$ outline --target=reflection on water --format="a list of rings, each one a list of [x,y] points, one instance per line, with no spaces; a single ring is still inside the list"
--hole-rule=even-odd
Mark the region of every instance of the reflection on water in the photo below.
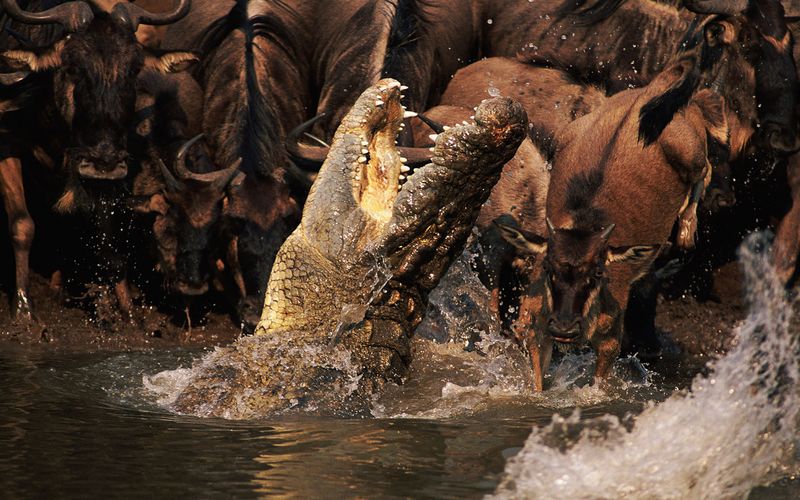
[[[715,378],[698,378],[693,384],[694,397],[671,396],[676,388],[687,389],[698,367],[676,365],[674,360],[645,368],[634,358],[619,361],[610,388],[602,391],[588,385],[593,359],[589,354],[572,355],[552,366],[548,381],[553,389],[541,395],[530,391],[525,359],[489,327],[477,345],[469,330],[475,319],[452,313],[461,304],[480,304],[467,275],[455,279],[460,291],[437,298],[438,320],[426,326],[458,342],[416,341],[416,358],[407,385],[391,387],[373,403],[374,419],[326,419],[304,418],[233,421],[175,415],[161,408],[142,384],[143,376],[189,364],[198,353],[176,352],[78,355],[36,354],[25,350],[0,352],[0,491],[9,498],[62,496],[255,497],[270,493],[309,497],[442,497],[475,498],[496,492],[505,496],[544,497],[615,497],[622,493],[613,487],[659,483],[661,490],[625,490],[629,494],[652,497],[738,495],[764,481],[794,473],[793,463],[780,461],[794,439],[797,405],[795,344],[786,326],[788,310],[781,291],[771,286],[765,269],[757,268],[760,286],[755,295],[763,299],[740,332],[748,335],[735,351],[716,365]],[[784,479],[773,485],[754,489],[750,498],[798,498],[800,482]],[[710,484],[736,486],[720,489],[705,487]],[[457,328],[448,322],[468,322]]]
[[[26,357],[25,353],[0,353],[0,375],[4,381],[0,391],[0,471],[0,488],[7,497],[131,495],[186,496],[208,495],[246,497],[264,493],[290,493],[320,497],[336,492],[357,495],[391,494],[405,496],[433,495],[476,496],[492,491],[509,451],[520,447],[532,423],[543,422],[549,415],[537,419],[521,417],[516,409],[479,419],[440,422],[412,420],[337,420],[297,419],[289,421],[240,422],[179,416],[163,412],[140,396],[141,374],[176,363],[174,353],[77,356],[50,358]],[[512,413],[519,418],[507,420]]]

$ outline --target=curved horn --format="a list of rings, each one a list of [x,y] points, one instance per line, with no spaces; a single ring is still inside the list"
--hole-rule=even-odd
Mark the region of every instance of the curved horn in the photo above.
[[[193,173],[187,168],[185,163],[186,159],[185,157],[190,148],[202,138],[205,135],[201,133],[187,141],[181,146],[176,155],[175,168],[176,174],[182,179],[188,179],[198,174]]]
[[[7,73],[0,73],[0,84],[6,86],[10,86],[20,82],[30,75],[30,71],[17,71],[19,72]]]
[[[602,240],[607,240],[609,239],[611,234],[615,228],[617,224],[612,223],[604,229],[601,235]]]
[[[422,114],[418,114],[417,117],[432,129],[437,134],[441,134],[444,130],[444,126],[438,122],[429,118]]]
[[[286,149],[288,153],[296,163],[308,167],[318,170],[328,155],[330,148],[328,147],[306,145],[299,142],[299,138],[307,128],[325,115],[324,112],[299,125],[288,134],[286,140]],[[398,147],[400,154],[407,159],[406,163],[410,166],[416,167],[424,165],[430,162],[431,158],[431,154],[428,148]]]
[[[130,2],[122,2],[115,5],[111,11],[111,16],[118,25],[129,27],[134,33],[140,24],[151,25],[162,25],[174,23],[187,15],[191,6],[191,0],[178,0],[177,5],[171,11],[162,13],[153,13],[146,10],[141,7]]]
[[[181,182],[176,179],[163,162],[160,157],[157,157],[157,162],[165,182],[167,189],[174,192],[182,190],[183,186]]]
[[[687,10],[699,14],[709,14],[738,15],[744,13],[747,9],[749,4],[748,0],[684,0],[684,6]]]
[[[285,146],[288,153],[295,162],[318,170],[327,156],[329,149],[328,147],[306,145],[299,142],[300,136],[312,125],[327,114],[323,112],[302,123],[293,129],[287,134]]]
[[[200,183],[209,185],[214,188],[221,190],[232,180],[234,176],[239,170],[242,161],[240,157],[232,166],[225,169],[202,173],[191,172],[186,166],[186,154],[200,139],[204,137],[204,134],[199,134],[183,144],[176,155],[175,168],[175,172],[182,181],[191,180]]]
[[[209,183],[212,188],[217,191],[221,191],[224,190],[240,171],[240,167],[242,160],[240,157],[232,166],[225,169],[216,171],[201,175],[207,176],[212,179]]]
[[[27,24],[43,24],[56,23],[61,25],[68,32],[76,32],[84,29],[93,21],[93,13],[91,8],[85,1],[71,1],[41,12],[30,12],[20,8],[15,0],[0,0],[0,4],[10,17],[16,21]]]

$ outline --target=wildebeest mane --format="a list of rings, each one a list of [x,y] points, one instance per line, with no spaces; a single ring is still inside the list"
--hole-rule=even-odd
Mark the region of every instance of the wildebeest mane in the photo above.
[[[565,0],[557,10],[556,14],[560,18],[570,17],[576,26],[591,26],[607,19],[617,11],[627,0],[598,0],[588,6],[589,0]]]
[[[229,135],[225,148],[235,152],[242,160],[240,168],[245,174],[256,174],[264,177],[284,175],[282,171],[275,171],[275,166],[280,164],[279,158],[274,158],[280,149],[275,146],[280,144],[280,131],[274,114],[261,87],[257,72],[256,57],[261,50],[256,43],[257,38],[264,38],[277,45],[288,53],[289,57],[294,56],[293,49],[285,44],[284,40],[291,40],[290,34],[282,21],[273,13],[266,13],[248,18],[247,0],[238,0],[226,16],[216,20],[205,30],[196,45],[204,56],[205,64],[209,64],[212,59],[206,56],[212,52],[235,30],[241,30],[245,37],[244,58],[244,91],[246,95],[245,105],[240,109],[235,129],[239,132]],[[276,5],[289,9],[282,1],[274,0]]]
[[[686,43],[682,45],[678,52],[679,62],[682,58],[685,62],[683,75],[668,89],[662,94],[651,99],[640,109],[639,138],[646,146],[655,142],[673,118],[675,114],[686,106],[694,93],[699,87],[703,73],[711,69],[721,58],[721,53],[723,49],[719,46],[713,47],[705,42],[695,42],[693,37],[688,37]],[[692,30],[698,32],[694,35],[704,40],[702,30],[696,30],[693,22]],[[698,51],[695,46],[702,43]]]
[[[256,66],[256,52],[261,50],[255,43],[256,38],[264,38],[281,47],[290,59],[295,61],[292,49],[283,42],[292,39],[282,21],[273,13],[254,17],[249,20],[246,31],[245,60],[245,80],[248,99],[247,114],[243,130],[244,137],[241,148],[242,168],[245,173],[252,171],[262,176],[283,176],[284,172],[281,167],[283,156],[278,152],[282,150],[281,134],[275,115],[259,83]]]
[[[391,19],[389,35],[382,73],[382,77],[398,77],[398,72],[402,72],[402,68],[409,55],[414,49],[417,43],[424,35],[426,22],[421,6],[425,4],[419,0],[390,0],[389,3],[395,6],[394,14]]]

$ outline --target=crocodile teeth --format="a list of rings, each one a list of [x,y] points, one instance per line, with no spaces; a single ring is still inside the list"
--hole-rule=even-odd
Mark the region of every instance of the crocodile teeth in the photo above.
[[[468,121],[464,120],[463,119],[462,124],[465,125],[469,126],[471,124]]]
[[[388,84],[388,88],[393,88],[400,87],[401,85],[399,82],[395,81],[392,82]]]
[[[361,143],[362,146],[368,146],[368,141],[364,140],[362,140]]]
[[[406,158],[401,156],[400,158],[401,162],[405,163],[409,160]]]
[[[361,120],[361,124],[365,124],[367,123],[367,119],[365,118]]]
[[[402,91],[406,90],[410,87],[404,85],[400,85],[399,89]]]
[[[474,122],[475,116],[473,115],[469,117],[471,121],[472,119]]]
[[[410,167],[406,165],[402,165],[400,168],[400,171],[404,173],[408,172],[412,169]]]
[[[400,123],[399,128],[401,130],[403,130],[405,126],[403,123]]]
[[[367,159],[366,156],[362,156],[364,155],[360,156],[359,156],[357,160],[360,163],[367,163]]]
[[[450,129],[452,127],[445,125],[442,126],[442,127],[445,131]]]
[[[407,96],[405,94],[401,94],[401,99],[403,99]]]
[[[438,134],[430,134],[429,137],[431,140],[436,141],[438,137]]]
[[[406,180],[406,176],[402,175],[400,175],[398,176],[399,180],[404,180],[402,181]]]
[[[434,147],[430,147],[429,149],[428,147],[429,151],[434,152],[435,150],[435,148]]]
[[[404,118],[409,118],[414,117],[418,115],[418,113],[411,111],[405,111],[404,114]]]
[[[362,150],[361,148],[361,153],[365,155],[370,152],[369,151],[367,148],[363,148]]]
[[[379,107],[383,106],[385,103],[381,99],[377,99],[375,102],[375,105]]]

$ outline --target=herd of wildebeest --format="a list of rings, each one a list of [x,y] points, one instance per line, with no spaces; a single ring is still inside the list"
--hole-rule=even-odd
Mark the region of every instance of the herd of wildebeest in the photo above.
[[[605,376],[627,336],[646,345],[654,334],[655,297],[666,278],[704,294],[714,267],[732,259],[734,247],[748,231],[770,227],[776,232],[772,254],[778,274],[788,287],[793,282],[800,243],[799,83],[793,42],[800,2],[769,0],[157,0],[141,2],[30,0],[0,0],[0,180],[16,270],[12,312],[18,321],[37,322],[29,294],[29,253],[35,238],[33,212],[76,219],[93,234],[81,251],[101,255],[102,279],[114,290],[119,310],[130,315],[132,304],[128,277],[132,260],[153,262],[176,304],[207,293],[212,283],[229,297],[234,321],[253,327],[258,320],[276,251],[299,222],[303,204],[337,126],[361,92],[385,76],[404,82],[404,105],[411,111],[398,141],[410,162],[425,162],[436,133],[472,117],[474,108],[491,96],[508,96],[522,103],[528,115],[529,132],[481,211],[473,244],[480,255],[475,267],[491,292],[491,306],[531,355],[538,388],[555,345],[590,343],[598,354],[596,376]],[[58,196],[26,197],[30,185],[51,187]]]

